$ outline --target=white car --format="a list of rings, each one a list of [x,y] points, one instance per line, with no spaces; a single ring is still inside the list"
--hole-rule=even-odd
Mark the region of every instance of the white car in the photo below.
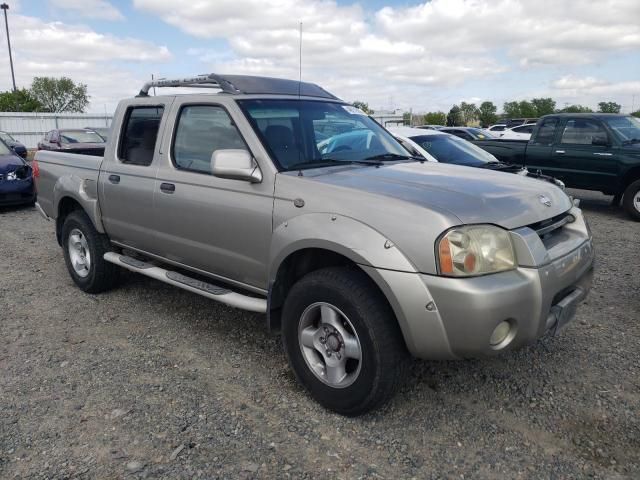
[[[535,127],[535,124],[525,124],[527,125],[522,125],[505,130],[501,132],[497,132],[501,139],[518,140],[529,140],[533,131]]]
[[[507,129],[507,125],[505,124],[495,124],[486,128],[485,130],[492,132],[497,134],[497,132],[501,132]]]

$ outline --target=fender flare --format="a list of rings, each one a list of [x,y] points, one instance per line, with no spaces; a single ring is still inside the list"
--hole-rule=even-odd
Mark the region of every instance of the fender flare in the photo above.
[[[298,216],[284,222],[274,228],[271,245],[269,267],[269,284],[275,281],[279,269],[285,259],[294,252],[308,248],[318,248],[332,251],[345,257],[357,264],[378,268],[416,273],[418,271],[415,266],[398,248],[394,243],[380,232],[370,226],[350,217],[327,213],[310,213]]]
[[[101,220],[101,214],[98,202],[97,185],[97,180],[83,179],[75,175],[66,175],[60,177],[56,182],[53,189],[53,212],[56,219],[58,218],[60,202],[65,198],[70,198],[76,201],[82,208],[88,216],[99,233],[106,233]]]

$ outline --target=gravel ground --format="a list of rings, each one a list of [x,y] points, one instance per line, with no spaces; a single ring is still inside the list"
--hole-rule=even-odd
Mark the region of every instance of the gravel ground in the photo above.
[[[0,478],[437,478],[640,478],[640,324],[640,223],[634,223],[599,194],[578,192],[594,233],[598,259],[593,291],[563,334],[498,358],[455,362],[414,362],[410,380],[387,407],[363,417],[349,420],[321,409],[296,383],[277,339],[266,333],[264,317],[235,310],[135,274],[127,274],[120,288],[103,295],[85,295],[72,285],[52,228],[34,209],[0,208]]]

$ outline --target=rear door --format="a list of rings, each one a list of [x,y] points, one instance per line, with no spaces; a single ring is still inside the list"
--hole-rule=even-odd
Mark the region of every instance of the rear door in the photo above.
[[[261,290],[267,288],[267,266],[272,228],[274,179],[262,167],[263,181],[259,183],[215,177],[211,173],[211,157],[214,151],[226,149],[241,149],[250,151],[256,160],[257,139],[234,101],[204,101],[196,96],[177,99],[172,109],[172,124],[164,143],[165,150],[155,184],[155,229],[158,235],[155,253],[175,262],[245,287],[254,287]]]
[[[618,167],[615,156],[615,151],[612,147],[612,140],[600,120],[593,118],[574,117],[576,118],[568,118],[562,126],[562,132],[558,143],[553,150],[553,160],[557,173],[556,177],[561,179],[566,185],[571,187],[600,190],[608,188],[615,183],[618,175]]]
[[[100,187],[100,203],[103,223],[111,239],[125,245],[141,250],[152,252],[154,248],[154,217],[153,198],[159,151],[160,139],[171,100],[152,98],[139,100],[118,112],[118,116],[115,120],[121,128],[106,154],[101,169],[99,181]]]
[[[542,120],[536,134],[534,135],[526,146],[525,161],[525,166],[530,170],[534,172],[540,170],[545,174],[553,176],[558,178],[558,167],[555,163],[553,156],[553,145],[559,135],[560,129],[560,119],[557,117],[549,117]]]

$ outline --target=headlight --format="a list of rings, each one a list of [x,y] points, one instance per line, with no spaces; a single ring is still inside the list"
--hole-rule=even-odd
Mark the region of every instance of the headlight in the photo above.
[[[514,269],[516,264],[514,250],[509,233],[504,229],[490,225],[474,225],[454,228],[441,237],[437,246],[439,274],[447,276],[473,276],[504,271]]]

